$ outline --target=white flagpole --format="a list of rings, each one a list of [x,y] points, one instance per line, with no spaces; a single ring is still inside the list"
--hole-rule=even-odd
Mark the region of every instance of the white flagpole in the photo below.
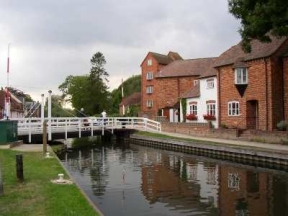
[[[11,43],[9,43],[8,46],[7,61],[7,83],[6,92],[5,103],[6,107],[5,105],[6,111],[6,118],[9,119],[10,115],[10,101],[11,99],[9,91],[9,81],[10,65],[10,47]]]

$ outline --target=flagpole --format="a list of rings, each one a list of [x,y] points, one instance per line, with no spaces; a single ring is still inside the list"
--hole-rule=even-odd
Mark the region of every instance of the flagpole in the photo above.
[[[10,64],[10,47],[11,43],[9,43],[8,46],[7,61],[7,80],[6,95],[6,102],[5,100],[6,108],[6,118],[9,119],[10,115],[10,100],[11,100],[9,92],[9,80]]]

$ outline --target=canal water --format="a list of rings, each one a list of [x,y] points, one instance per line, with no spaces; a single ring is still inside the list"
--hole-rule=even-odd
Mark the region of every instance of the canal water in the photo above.
[[[88,148],[76,149],[63,152],[58,155],[63,164],[96,206],[107,216],[170,215],[207,215],[212,216],[217,215],[230,216],[280,216],[288,215],[288,173],[280,171],[249,166],[206,158],[187,154],[140,146],[114,140],[104,145],[97,143]]]

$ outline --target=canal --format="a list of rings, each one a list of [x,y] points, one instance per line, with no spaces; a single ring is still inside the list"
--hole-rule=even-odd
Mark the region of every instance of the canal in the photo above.
[[[176,152],[140,146],[113,140],[105,145],[98,142],[93,143],[90,148],[78,148],[60,153],[58,156],[71,175],[98,208],[107,216],[163,215],[197,215],[252,216],[273,216],[288,215],[288,176],[286,172],[249,166]]]

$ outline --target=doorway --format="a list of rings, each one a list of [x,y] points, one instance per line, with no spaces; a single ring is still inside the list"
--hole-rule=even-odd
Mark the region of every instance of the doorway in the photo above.
[[[246,115],[247,129],[258,129],[258,118],[259,120],[258,113],[258,101],[256,100],[248,100],[246,106]]]

